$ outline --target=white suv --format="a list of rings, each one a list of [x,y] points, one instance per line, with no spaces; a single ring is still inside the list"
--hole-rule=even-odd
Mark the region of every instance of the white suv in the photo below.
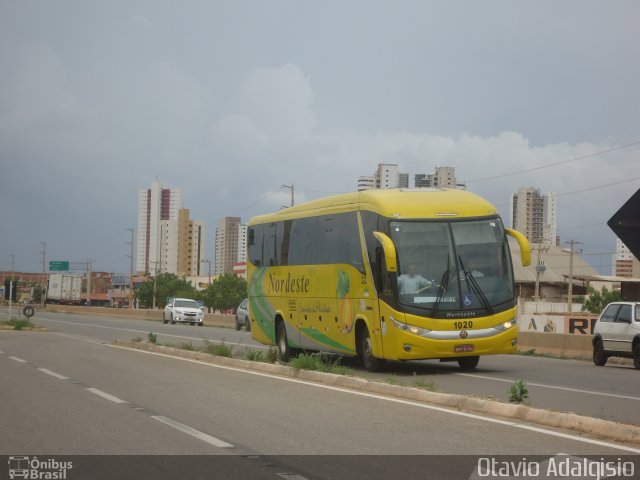
[[[635,368],[640,370],[640,302],[615,302],[608,305],[601,314],[594,327],[593,346],[593,360],[596,366],[604,366],[609,357],[615,356],[629,358],[633,358]]]
[[[171,322],[173,325],[177,322],[181,322],[190,323],[193,327],[196,323],[201,327],[203,324],[204,313],[200,305],[195,300],[182,298],[171,298],[165,307],[163,314],[163,323]]]

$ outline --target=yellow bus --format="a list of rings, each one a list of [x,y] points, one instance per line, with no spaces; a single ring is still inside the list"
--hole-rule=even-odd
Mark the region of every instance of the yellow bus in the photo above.
[[[328,351],[359,357],[365,369],[378,370],[385,360],[408,360],[437,359],[457,362],[462,369],[469,370],[477,366],[481,355],[514,353],[517,345],[516,296],[507,234],[514,237],[520,245],[522,265],[529,265],[531,249],[527,238],[516,230],[505,229],[496,208],[484,199],[468,191],[449,189],[379,189],[337,195],[309,202],[251,219],[248,228],[248,286],[252,337],[265,345],[277,345],[281,359],[286,360],[300,351]]]

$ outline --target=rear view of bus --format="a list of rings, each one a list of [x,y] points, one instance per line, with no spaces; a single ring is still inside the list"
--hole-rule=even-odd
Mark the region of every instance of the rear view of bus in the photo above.
[[[359,356],[366,369],[378,370],[383,360],[406,360],[439,359],[443,361],[457,361],[462,369],[475,369],[481,355],[515,353],[517,343],[516,298],[507,234],[518,240],[524,266],[530,262],[530,245],[524,236],[513,230],[505,229],[495,207],[476,195],[460,190],[421,189],[416,190],[373,190],[316,201],[287,213],[288,230],[295,229],[296,220],[315,218],[321,223],[339,211],[343,222],[352,221],[351,228],[342,227],[345,249],[358,252],[349,258],[363,256],[343,264],[327,262],[322,254],[307,265],[287,266],[280,263],[276,266],[250,269],[251,317],[265,328],[256,329],[255,338],[264,342],[277,344],[281,353],[289,354],[288,345],[313,350],[330,350]],[[264,280],[271,273],[281,278],[286,274],[309,280],[304,291],[272,292]],[[320,227],[318,249],[321,254],[328,229]],[[281,234],[280,250],[289,247],[292,240]],[[325,319],[333,319],[337,325],[350,325],[354,328],[335,328]],[[276,215],[263,218],[277,226]],[[322,306],[322,315],[315,315],[314,305]],[[310,315],[299,316],[300,307]],[[284,334],[285,345],[279,344]]]

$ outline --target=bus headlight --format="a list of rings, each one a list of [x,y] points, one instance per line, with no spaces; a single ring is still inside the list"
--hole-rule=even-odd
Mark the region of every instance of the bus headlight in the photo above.
[[[496,330],[505,331],[515,326],[516,322],[516,318],[515,317],[505,322],[494,327]]]
[[[427,337],[430,330],[418,327],[405,323],[396,320],[393,316],[389,316],[389,318],[392,322],[396,328],[409,333],[420,336]]]

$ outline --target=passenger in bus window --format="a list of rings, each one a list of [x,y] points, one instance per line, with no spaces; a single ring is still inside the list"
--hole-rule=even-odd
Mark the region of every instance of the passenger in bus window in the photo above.
[[[410,264],[406,273],[399,276],[398,279],[400,294],[415,294],[431,286],[432,282],[417,274],[415,265]]]

